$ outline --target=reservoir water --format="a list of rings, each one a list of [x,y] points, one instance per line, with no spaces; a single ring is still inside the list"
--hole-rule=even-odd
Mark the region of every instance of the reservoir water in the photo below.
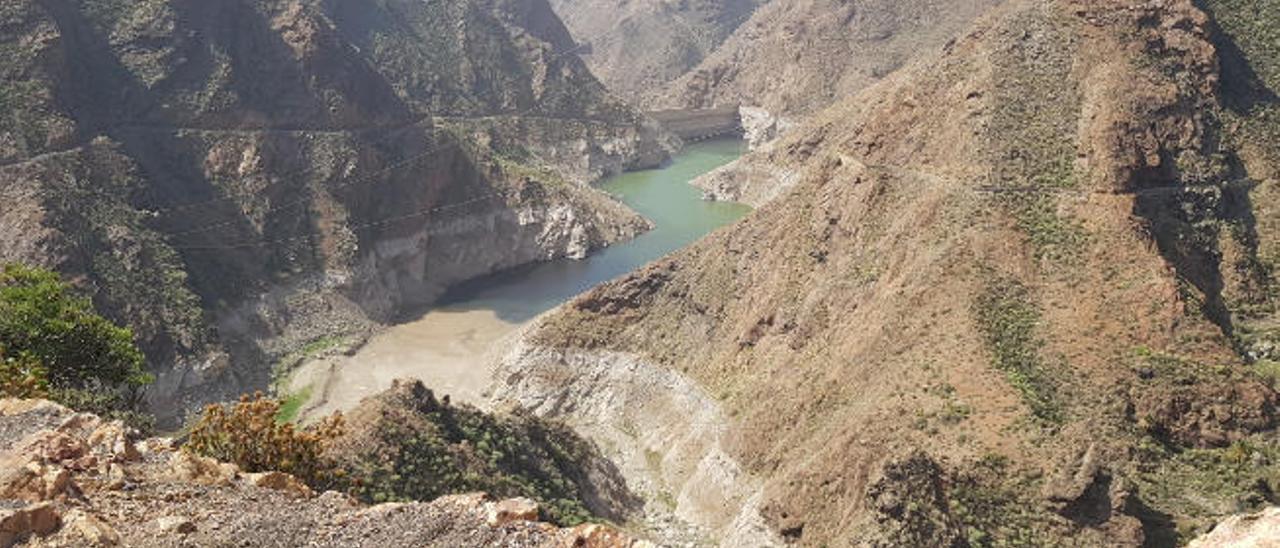
[[[479,402],[490,379],[485,357],[502,350],[505,340],[530,320],[582,292],[690,244],[710,232],[747,214],[750,208],[740,204],[705,201],[690,181],[739,157],[746,149],[740,140],[715,140],[689,145],[664,168],[620,174],[597,185],[654,222],[657,228],[635,239],[599,251],[581,261],[559,260],[518,269],[469,283],[450,292],[439,305],[376,336],[353,355],[318,360],[304,366],[293,377],[288,390],[312,393],[304,415],[315,417],[352,406],[362,398],[388,388],[394,379],[410,377],[420,379],[439,394],[450,394],[455,401]]]

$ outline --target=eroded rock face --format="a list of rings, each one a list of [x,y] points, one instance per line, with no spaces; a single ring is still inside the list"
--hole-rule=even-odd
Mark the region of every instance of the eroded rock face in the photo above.
[[[523,341],[499,359],[492,396],[495,406],[516,405],[543,417],[561,420],[598,445],[617,466],[630,489],[644,498],[644,509],[636,517],[661,545],[680,545],[712,542],[724,546],[778,546],[784,542],[762,517],[760,488],[755,478],[725,449],[728,419],[709,395],[679,374],[630,354],[545,348]],[[649,294],[661,287],[661,281],[637,275],[628,281],[628,297],[589,305],[625,314],[627,308],[641,305]]]
[[[1203,548],[1252,547],[1261,548],[1276,545],[1280,540],[1280,508],[1272,507],[1260,512],[1244,515],[1233,516],[1215,526],[1211,531],[1195,539],[1189,544],[1189,548]]]
[[[950,513],[945,490],[946,474],[940,466],[926,454],[918,451],[904,457],[885,463],[880,476],[867,491],[868,503],[876,513],[879,533],[886,545],[917,546],[963,546],[961,532]]]
[[[552,0],[551,4],[572,32],[590,69],[611,89],[632,101],[642,101],[653,92],[693,68],[750,18],[752,11],[766,0],[694,0],[678,3],[655,0],[626,1],[620,0]]]
[[[631,107],[612,97],[571,51],[573,39],[544,1],[464,0],[430,3],[394,0],[359,9],[348,3],[297,1],[191,5],[167,0],[146,0],[106,11],[73,4],[24,3],[10,12],[0,43],[16,52],[13,69],[1,75],[6,110],[24,113],[0,123],[0,194],[11,212],[0,223],[0,259],[52,267],[83,284],[105,314],[133,328],[159,379],[148,395],[165,423],[188,408],[268,386],[269,365],[321,337],[360,339],[405,308],[431,303],[452,284],[531,262],[574,256],[645,231],[647,222],[586,184],[611,173],[664,162],[676,141]]]
[[[967,0],[956,2],[880,0],[855,4],[834,0],[766,1],[738,31],[696,67],[663,89],[653,103],[688,108],[739,105],[750,107],[744,114],[744,124],[755,145],[772,139],[790,124],[782,120],[799,120],[890,75],[899,68],[920,59],[927,59],[966,29],[974,19],[999,4],[999,0]]]
[[[1142,390],[1137,396],[1134,413],[1146,428],[1156,435],[1181,445],[1204,448],[1226,446],[1251,434],[1271,429],[1276,426],[1277,393],[1269,387],[1257,381],[1243,381],[1236,383],[1224,381],[1159,389]]]
[[[988,454],[1007,464],[998,500],[1027,499],[992,520],[1027,517],[1027,523],[994,525],[984,518],[964,524],[1016,545],[1023,530],[1070,544],[1136,545],[1144,539],[1133,517],[1154,508],[1188,529],[1234,507],[1233,496],[1254,496],[1249,485],[1207,493],[1182,473],[1181,451],[1197,446],[1224,460],[1223,444],[1274,446],[1274,390],[1255,382],[1253,366],[1237,353],[1241,322],[1255,322],[1259,332],[1274,324],[1274,276],[1254,267],[1279,245],[1273,161],[1249,161],[1252,139],[1224,120],[1250,116],[1223,97],[1231,90],[1249,97],[1257,82],[1226,80],[1231,63],[1268,68],[1275,53],[1235,60],[1231,42],[1215,46],[1214,22],[1190,0],[1125,5],[1098,0],[1007,1],[934,55],[814,114],[800,127],[738,162],[750,170],[716,178],[712,192],[782,189],[751,217],[630,275],[602,285],[542,318],[525,340],[547,355],[624,356],[680,375],[714,396],[728,417],[726,453],[764,483],[762,507],[773,529],[806,544],[842,543],[856,526],[877,523],[866,498],[885,459],[921,448],[961,469],[962,458]],[[574,389],[583,378],[564,362],[512,371],[506,384],[545,384],[546,406],[580,412],[593,398]],[[1162,432],[1172,452],[1147,451],[1148,434]],[[1265,41],[1249,23],[1235,28],[1256,44]],[[708,90],[732,72],[707,71]],[[800,11],[818,2],[771,3]],[[1061,468],[1066,481],[1041,492]],[[1184,501],[1213,498],[1204,509]]]

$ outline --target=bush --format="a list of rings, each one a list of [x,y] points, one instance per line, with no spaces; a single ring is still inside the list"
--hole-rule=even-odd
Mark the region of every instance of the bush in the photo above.
[[[380,396],[380,407],[364,409],[352,417],[373,418],[332,447],[330,452],[348,474],[351,494],[366,502],[429,500],[451,493],[482,491],[498,497],[527,497],[540,501],[543,518],[566,527],[596,519],[585,503],[600,486],[587,479],[587,470],[602,460],[595,447],[562,424],[549,422],[523,412],[494,414],[436,399],[434,394],[417,382],[409,390],[393,391]]]
[[[1044,345],[1035,333],[1041,320],[1039,308],[1032,302],[1028,289],[1012,279],[991,280],[975,303],[975,316],[993,360],[993,366],[1003,374],[1011,386],[1018,391],[1034,416],[1048,425],[1060,424],[1065,420],[1063,408],[1057,396],[1056,379],[1041,357],[1040,350]]]
[[[7,356],[4,348],[0,346],[0,396],[4,397],[25,398],[43,398],[48,396],[48,385],[47,372],[39,360],[28,354],[24,354],[16,356]]]
[[[137,389],[151,382],[151,378],[143,369],[143,355],[135,344],[131,330],[116,325],[94,312],[89,300],[74,295],[70,287],[53,272],[11,263],[0,270],[0,343],[14,355],[27,356],[40,362],[46,371],[50,386],[63,389],[108,388]]]
[[[62,281],[56,273],[12,263],[0,269],[0,350],[0,394],[15,397],[47,397],[76,410],[94,413],[109,419],[119,419],[140,430],[149,431],[153,426],[154,418],[142,411],[142,389],[153,380],[143,369],[143,355],[136,345],[131,330],[116,325],[95,312],[89,300],[75,295],[70,285]]]
[[[184,449],[200,455],[235,464],[249,472],[279,471],[291,474],[318,491],[337,487],[346,476],[324,453],[325,447],[342,433],[343,419],[338,413],[310,428],[300,429],[291,424],[277,421],[281,403],[277,400],[266,398],[260,393],[253,396],[243,396],[237,403],[230,405],[208,405],[192,429]]]

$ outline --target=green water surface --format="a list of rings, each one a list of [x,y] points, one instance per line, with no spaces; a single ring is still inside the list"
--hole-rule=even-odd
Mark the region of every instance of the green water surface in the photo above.
[[[715,229],[739,219],[751,210],[746,205],[702,200],[701,190],[688,183],[694,179],[734,160],[745,152],[745,142],[738,140],[716,140],[689,145],[663,168],[621,174],[600,183],[599,188],[613,195],[655,223],[655,229],[636,238],[596,252],[583,261],[559,260],[514,270],[471,283],[445,296],[446,308],[456,310],[490,309],[504,320],[515,323],[523,322],[564,302],[587,289],[636,269],[671,252],[687,246]]]

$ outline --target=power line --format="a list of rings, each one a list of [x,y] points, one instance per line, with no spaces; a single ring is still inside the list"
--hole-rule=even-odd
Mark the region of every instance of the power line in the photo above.
[[[430,136],[432,143],[424,151],[375,171],[325,189],[330,190],[352,186],[410,165],[437,152],[443,144],[437,137],[442,130],[433,126]],[[247,191],[200,202],[196,202],[153,211],[154,212],[170,212],[194,208],[255,194]],[[225,221],[181,231],[166,233],[169,237],[178,237],[201,233],[241,223],[241,218]],[[269,208],[264,214],[281,211],[307,203],[317,195],[315,187],[307,187],[308,196]],[[510,117],[520,118],[542,107],[535,104],[515,113],[469,117],[441,117],[447,119],[478,120],[487,118]],[[554,62],[581,49],[588,44],[584,43],[554,55],[545,62],[549,63]],[[302,169],[288,176],[300,175],[318,168]],[[638,123],[638,118],[635,113],[630,113],[631,124]],[[397,131],[422,122],[422,118],[412,124],[407,124],[396,129]],[[373,184],[390,179],[377,179]]]
[[[403,167],[407,167],[421,159],[438,152],[440,143],[434,141],[433,144],[421,152],[377,170],[353,179],[344,181],[336,185],[326,187],[326,190],[334,190],[352,186]],[[241,220],[236,219],[178,232],[165,233],[169,236],[177,237],[204,232],[218,228],[238,224]],[[267,214],[284,210],[302,204],[309,203],[311,199],[316,197],[314,188],[307,188],[308,196],[267,209],[263,214]],[[376,182],[381,182],[389,179],[381,179]],[[435,132],[440,130],[433,130],[433,137]]]
[[[424,209],[375,221],[345,226],[346,229],[353,232],[370,228],[374,228],[429,214],[452,209],[506,195],[509,191],[495,191],[456,203]],[[313,233],[307,233],[291,237],[268,241],[242,242],[233,244],[200,246],[174,246],[174,249],[183,250],[219,250],[238,249],[273,246],[285,243],[313,238],[318,235]]]
[[[254,195],[256,192],[244,191],[206,200],[153,209],[149,210],[155,214],[178,212]],[[386,142],[402,130],[415,126],[430,118],[434,120],[437,117],[430,115],[421,115],[413,122],[396,127],[387,129],[383,137],[367,143],[361,143],[367,146],[372,146]],[[456,119],[480,119],[501,116],[508,116],[521,117],[538,109],[541,105],[534,104],[523,110],[510,114],[491,115],[470,117],[448,117]],[[277,180],[291,179],[319,170],[321,166],[310,166],[305,168],[277,176]],[[582,43],[564,51],[553,54],[545,63],[552,63],[585,47],[589,43]],[[433,139],[439,129],[433,127],[431,131]],[[375,131],[379,128],[370,128]]]

